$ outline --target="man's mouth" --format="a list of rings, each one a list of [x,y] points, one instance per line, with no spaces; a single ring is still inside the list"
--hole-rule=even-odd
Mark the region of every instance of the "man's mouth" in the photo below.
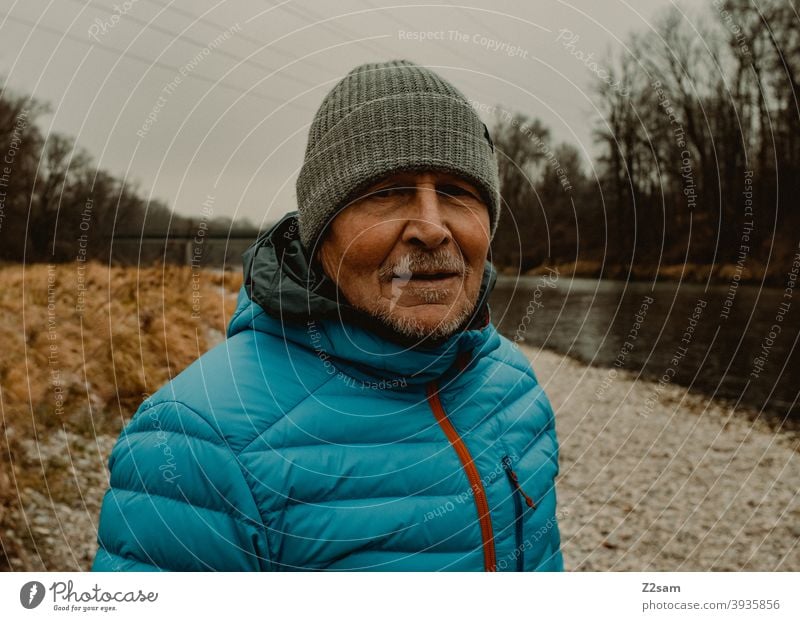
[[[393,270],[391,281],[391,294],[390,311],[392,310],[405,291],[414,298],[425,300],[427,304],[441,304],[450,299],[459,286],[463,273],[455,269],[404,269],[400,267]]]
[[[456,272],[448,271],[439,271],[435,272],[408,272],[397,276],[405,280],[420,281],[435,281],[448,279],[460,275]]]

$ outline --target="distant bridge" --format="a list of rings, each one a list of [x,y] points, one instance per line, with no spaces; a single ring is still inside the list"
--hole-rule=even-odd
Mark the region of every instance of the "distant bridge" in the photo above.
[[[166,235],[115,235],[111,243],[111,261],[129,265],[136,264],[165,263],[192,265],[200,267],[223,267],[237,269],[241,268],[241,254],[254,243],[260,232],[247,233],[234,232],[228,233],[215,233],[207,232],[203,235],[176,234]]]

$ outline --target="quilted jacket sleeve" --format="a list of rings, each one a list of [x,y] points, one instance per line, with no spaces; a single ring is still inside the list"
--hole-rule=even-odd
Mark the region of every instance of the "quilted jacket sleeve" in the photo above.
[[[98,530],[99,547],[92,567],[92,571],[204,571],[249,571],[270,569],[265,527],[260,517],[248,483],[235,455],[222,438],[203,417],[182,403],[170,401],[149,405],[146,400],[120,436],[109,457],[110,485],[103,499]]]

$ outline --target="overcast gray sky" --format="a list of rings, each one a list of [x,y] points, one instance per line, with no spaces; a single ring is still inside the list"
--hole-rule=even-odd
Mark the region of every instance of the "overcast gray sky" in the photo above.
[[[590,86],[597,79],[581,57],[592,53],[602,67],[609,51],[619,48],[631,31],[647,31],[651,19],[671,0],[609,0],[539,1],[477,0],[412,4],[388,0],[295,1],[233,0],[0,0],[0,73],[9,89],[51,103],[53,112],[43,119],[42,130],[68,134],[92,154],[98,166],[141,186],[143,193],[166,201],[180,213],[199,215],[208,196],[213,196],[214,215],[246,216],[259,225],[295,208],[294,183],[303,156],[309,124],[325,93],[349,70],[363,62],[405,58],[430,67],[447,77],[474,102],[500,106],[541,118],[557,140],[569,140],[591,157],[591,131],[596,115]],[[697,0],[680,5],[695,7],[708,3]],[[565,36],[577,37],[566,47]]]

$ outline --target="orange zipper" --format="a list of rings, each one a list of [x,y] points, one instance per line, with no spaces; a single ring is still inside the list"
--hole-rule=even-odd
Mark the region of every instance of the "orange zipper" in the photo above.
[[[487,497],[479,473],[469,452],[462,439],[448,418],[439,398],[437,381],[432,381],[426,385],[427,399],[437,421],[451,444],[456,451],[468,478],[474,497],[478,515],[483,544],[484,566],[485,571],[496,571],[496,555],[493,537],[493,530]]]

